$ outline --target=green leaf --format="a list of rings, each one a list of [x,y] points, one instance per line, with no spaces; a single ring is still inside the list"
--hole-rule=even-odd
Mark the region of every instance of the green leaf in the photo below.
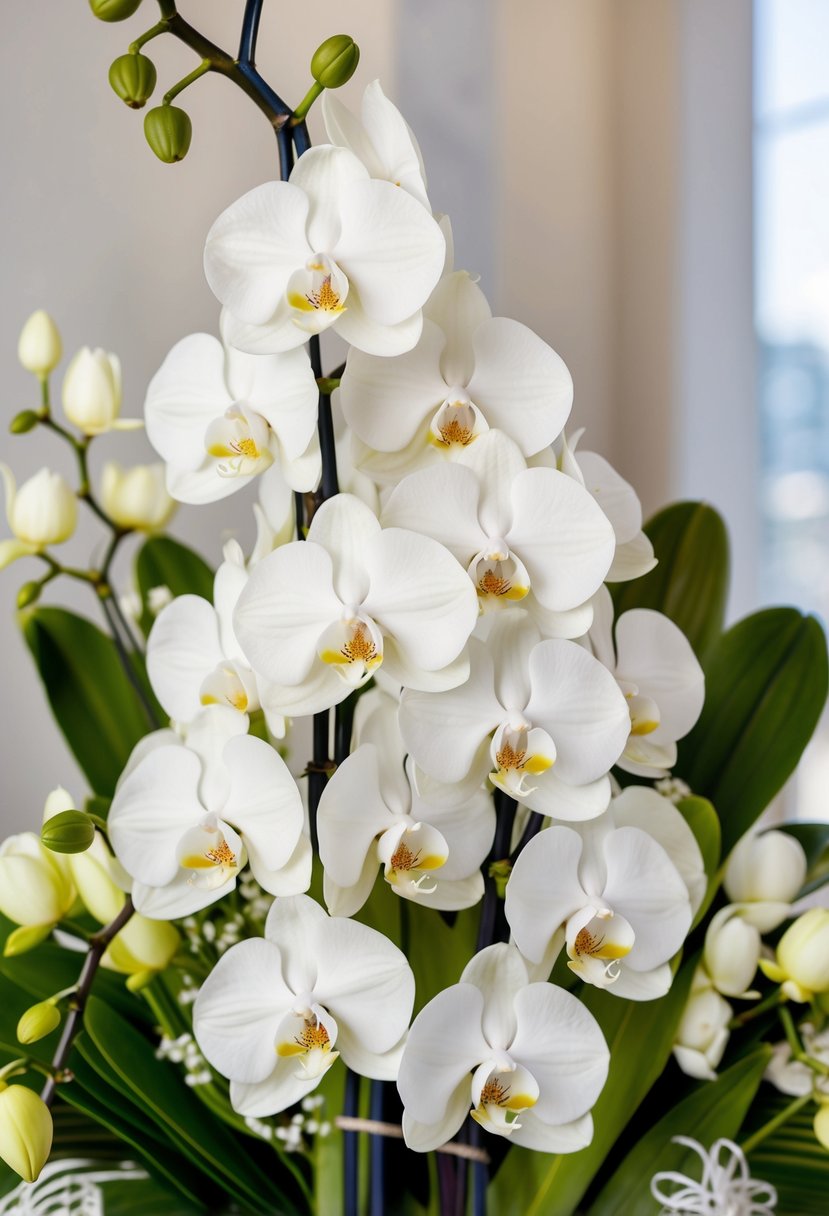
[[[94,995],[89,1001],[85,1015],[85,1028],[95,1047],[141,1107],[200,1163],[201,1168],[238,1200],[259,1211],[264,1201],[281,1213],[299,1213],[308,1210],[285,1163],[280,1179],[290,1190],[290,1194],[260,1169],[224,1125],[216,1121],[172,1069],[157,1060],[152,1045],[138,1031]]]
[[[783,831],[797,839],[803,848],[807,859],[807,875],[806,882],[797,899],[813,892],[829,882],[829,823],[817,822],[788,822],[776,826],[778,830]]]
[[[689,993],[697,959],[692,957],[680,968],[669,993],[659,1000],[639,1003],[625,1000],[587,985],[580,994],[583,1002],[599,1021],[610,1050],[610,1069],[607,1082],[593,1110],[595,1138],[587,1148],[575,1153],[553,1156],[513,1148],[492,1184],[494,1211],[522,1212],[522,1216],[571,1216],[620,1134],[630,1123],[643,1099],[661,1074],[670,1055],[676,1030]]]
[[[45,687],[54,716],[68,744],[96,794],[110,796],[133,747],[151,727],[137,695],[122,667],[112,640],[87,619],[58,608],[37,607],[21,615],[23,632]]]
[[[827,695],[827,650],[823,629],[814,617],[805,617],[794,608],[773,608],[758,612],[737,623],[717,642],[706,665],[706,700],[699,722],[680,744],[675,774],[685,780],[697,794],[709,798],[717,809],[722,824],[724,857],[761,814],[792,773],[819,720]]]
[[[715,1082],[700,1082],[690,1094],[675,1106],[641,1138],[606,1184],[588,1211],[588,1216],[653,1216],[656,1205],[650,1191],[651,1178],[657,1171],[674,1170],[698,1179],[701,1172],[701,1161],[691,1149],[672,1143],[673,1136],[684,1136],[696,1139],[707,1149],[719,1138],[734,1139],[758,1089],[771,1053],[771,1048],[766,1046],[743,1058],[722,1073]]]
[[[148,539],[138,551],[135,563],[135,576],[142,602],[141,629],[147,635],[155,619],[147,604],[150,590],[157,587],[167,587],[175,597],[184,594],[195,594],[212,602],[214,573],[204,560],[195,552],[172,538],[165,536],[156,536]]]
[[[749,1155],[751,1176],[768,1182],[778,1190],[778,1212],[783,1216],[790,1213],[800,1216],[826,1216],[829,1190],[829,1153],[818,1141],[812,1128],[817,1107],[811,1102],[789,1119]],[[752,1128],[761,1126],[783,1111],[793,1100],[774,1091],[768,1086],[762,1103],[757,1103],[751,1113]]]
[[[680,502],[665,508],[646,523],[644,530],[652,543],[659,564],[644,577],[615,585],[612,589],[616,616],[633,608],[650,608],[664,613],[683,631],[699,657],[704,657],[722,632],[729,579],[729,546],[725,526],[719,514],[707,504],[698,502]]]
[[[719,885],[719,877],[718,872],[721,853],[721,827],[716,811],[709,800],[695,796],[691,796],[678,801],[677,808],[683,816],[694,835],[701,852],[708,883],[707,891],[696,914],[692,928],[700,922],[711,903]]]

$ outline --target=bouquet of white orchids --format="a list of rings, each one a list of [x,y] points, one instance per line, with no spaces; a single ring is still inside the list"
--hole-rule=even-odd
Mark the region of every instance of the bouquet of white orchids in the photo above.
[[[571,428],[572,382],[562,358],[521,321],[495,316],[475,276],[454,266],[449,218],[433,213],[416,138],[377,82],[367,84],[358,116],[333,95],[358,66],[355,42],[337,34],[314,53],[309,94],[293,109],[262,79],[253,62],[262,0],[246,0],[239,55],[223,52],[163,0],[159,18],[109,70],[114,91],[136,109],[153,93],[157,72],[142,48],[161,34],[182,39],[202,60],[144,119],[149,146],[168,163],[187,154],[191,121],[173,101],[200,74],[218,70],[249,94],[276,131],[279,175],[228,206],[205,237],[205,275],[221,306],[217,333],[178,337],[147,389],[143,420],[162,464],[89,474],[88,450],[123,421],[118,358],[86,347],[62,376],[62,415],[52,410],[50,379],[63,353],[56,324],[40,311],[23,326],[18,356],[42,390],[10,429],[69,444],[78,460],[76,485],[45,469],[19,488],[4,465],[9,539],[0,542],[0,566],[25,558],[42,564],[18,594],[20,624],[57,720],[89,786],[47,793],[42,825],[0,846],[0,1159],[0,1212],[97,1212],[456,1216],[629,1216],[673,1212],[825,1216],[829,1155],[829,911],[809,896],[828,878],[829,823],[757,823],[797,764],[827,697],[827,657],[821,626],[790,608],[764,610],[724,631],[728,557],[724,526],[710,506],[685,501],[644,525],[635,490]],[[175,503],[206,504],[243,491],[255,493],[256,544],[227,540],[217,569],[163,532]],[[98,517],[107,539],[88,567],[65,566],[58,547],[73,534],[79,503]],[[66,578],[86,583],[107,627],[41,600]],[[112,559],[135,537],[134,587],[113,587]],[[131,18],[141,0],[89,0],[102,20]],[[306,116],[317,101],[324,141],[311,147]]]

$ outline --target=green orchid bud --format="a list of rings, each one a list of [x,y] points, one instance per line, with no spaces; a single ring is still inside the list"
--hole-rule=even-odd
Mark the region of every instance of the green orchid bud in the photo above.
[[[192,125],[188,113],[167,103],[149,110],[144,118],[144,130],[147,141],[157,157],[165,163],[175,163],[183,159],[189,150],[192,134]]]
[[[87,813],[72,809],[63,811],[54,815],[45,822],[41,831],[41,841],[49,849],[56,853],[69,854],[83,853],[90,847],[95,837],[95,827]]]
[[[38,581],[32,580],[22,585],[19,589],[16,602],[18,610],[24,609],[35,603],[39,598],[41,590],[41,585]]]
[[[37,426],[40,420],[37,413],[32,410],[28,409],[22,411],[15,415],[9,425],[9,429],[12,434],[23,434],[29,432]]]
[[[89,0],[90,7],[96,18],[108,22],[118,22],[129,18],[136,12],[142,0]]]
[[[28,1044],[36,1042],[47,1036],[58,1027],[61,1021],[61,1016],[60,1012],[52,1001],[47,1000],[36,1004],[27,1009],[19,1019],[17,1027],[17,1036],[19,1043]]]
[[[360,49],[350,36],[342,34],[330,37],[323,42],[314,53],[311,62],[311,74],[315,81],[324,88],[333,89],[341,87],[352,77],[357,67],[360,56]]]
[[[116,58],[110,66],[108,77],[110,84],[114,91],[130,108],[137,109],[142,108],[153,92],[157,81],[157,74],[155,66],[149,58],[139,53],[127,53]]]
[[[3,951],[4,957],[9,958],[21,955],[35,948],[45,940],[52,933],[53,924],[39,924],[41,925],[21,926],[14,930],[7,937]]]

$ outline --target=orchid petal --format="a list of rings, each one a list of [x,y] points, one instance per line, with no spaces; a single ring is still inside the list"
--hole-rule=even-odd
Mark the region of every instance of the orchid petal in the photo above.
[[[480,990],[484,998],[481,1024],[483,1035],[491,1048],[507,1051],[514,1038],[517,1028],[515,1001],[517,992],[528,985],[527,967],[517,947],[503,943],[497,943],[479,951],[466,966],[461,976],[461,984],[471,984]]]
[[[339,335],[354,348],[375,356],[390,357],[402,355],[413,348],[419,340],[422,330],[422,314],[419,310],[394,324],[386,324],[369,316],[361,301],[356,287],[352,283],[346,310],[338,316],[337,329]]]
[[[704,701],[704,678],[702,670],[686,637],[668,617],[650,609],[634,609],[621,615],[616,623],[616,643],[617,655],[616,676],[619,681],[629,680],[637,685],[640,695],[651,697],[659,707],[661,718],[660,727],[654,733],[653,742],[673,742],[687,734],[698,718]]]
[[[558,1154],[576,1152],[588,1146],[592,1142],[594,1129],[592,1116],[587,1114],[569,1123],[552,1125],[543,1121],[537,1112],[536,1108],[521,1113],[519,1127],[509,1136],[513,1143],[527,1149]]]
[[[578,910],[590,902],[577,876],[583,848],[583,841],[577,832],[562,826],[553,826],[543,830],[528,843],[516,859],[506,888],[505,913],[518,949],[532,962],[540,962],[555,932]]]
[[[269,870],[277,870],[287,863],[296,848],[303,826],[304,816],[301,797],[295,782],[281,756],[268,744],[254,736],[240,735],[230,740],[224,748],[223,759],[230,774],[230,793],[222,815],[235,825],[256,855],[258,864]]]
[[[393,823],[393,817],[380,792],[378,754],[374,744],[366,743],[357,748],[337,769],[323,791],[318,810],[319,853],[326,874],[339,886],[352,887],[358,883],[368,856],[373,855],[376,837]],[[375,854],[373,861],[376,870],[377,859]]]
[[[180,868],[172,881],[161,887],[153,887],[135,880],[132,885],[132,900],[137,912],[149,919],[167,921],[193,915],[229,894],[236,886],[235,874],[222,885],[214,888],[194,886],[189,880],[189,875]]]
[[[183,470],[195,471],[205,457],[204,435],[209,424],[234,403],[224,381],[225,354],[221,343],[211,335],[198,333],[187,336],[174,345],[148,385],[144,408],[148,438],[159,455],[168,463]]]
[[[354,495],[341,493],[325,501],[315,513],[308,534],[307,540],[323,547],[331,556],[335,592],[344,605],[362,606],[368,590],[368,575],[369,555],[378,542],[381,531],[380,524],[369,507]]]
[[[355,183],[367,182],[368,172],[353,153],[346,149],[329,145],[319,145],[312,148],[298,160],[290,176],[290,184],[301,189],[308,197],[310,205],[306,228],[308,241],[313,251],[320,253],[331,253],[340,238],[340,213],[342,201]]]
[[[442,1124],[450,1108],[457,1113],[457,1091],[461,1082],[465,1082],[465,1102],[468,1108],[470,1097],[468,1073],[492,1054],[480,1028],[485,999],[479,988],[462,982],[443,990],[424,1007],[414,1020],[402,1058],[398,1080],[398,1089],[405,1108],[405,1117],[427,1124]]]
[[[320,1082],[320,1076],[306,1076],[298,1069],[295,1060],[278,1058],[270,1074],[261,1081],[253,1083],[231,1080],[230,1087],[230,1099],[233,1109],[246,1118],[261,1118],[276,1114],[294,1105],[316,1088]]]
[[[491,317],[490,307],[477,281],[465,271],[457,271],[445,275],[432,294],[424,312],[444,333],[446,341],[440,367],[444,380],[451,385],[465,386],[473,375],[475,360],[474,335]]]
[[[383,509],[383,526],[405,529],[426,535],[446,547],[460,563],[466,566],[474,555],[485,545],[487,538],[478,520],[480,485],[474,472],[460,465],[447,463],[420,470],[404,478],[392,492]]]
[[[669,960],[682,944],[690,927],[692,917],[687,888],[662,846],[644,832],[635,827],[622,827],[613,832],[605,841],[605,857],[607,868],[607,881],[603,897],[611,908],[631,923],[636,935],[635,945],[626,959],[626,965],[637,971],[648,971]]]
[[[430,1123],[419,1122],[412,1117],[408,1108],[403,1111],[402,1126],[405,1143],[410,1150],[418,1152],[428,1152],[436,1149],[453,1139],[465,1121],[470,1109],[469,1085],[467,1077],[463,1077],[448,1098],[443,1114]]]
[[[176,598],[164,608],[155,620],[147,642],[147,672],[154,692],[165,711],[174,721],[189,722],[202,707],[201,687],[205,677],[225,660],[219,636],[219,624],[215,611],[209,602],[196,595],[184,595]]]

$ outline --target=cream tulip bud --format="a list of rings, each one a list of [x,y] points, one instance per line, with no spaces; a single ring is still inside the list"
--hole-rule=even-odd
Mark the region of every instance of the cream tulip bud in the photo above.
[[[732,903],[754,905],[741,908],[742,914],[762,932],[769,932],[785,920],[791,905],[804,885],[808,864],[804,850],[797,839],[785,832],[770,831],[761,833],[751,832],[740,840],[728,858],[723,885]]]
[[[96,348],[83,347],[73,357],[65,374],[62,389],[63,410],[67,419],[87,435],[100,434],[110,429],[118,417],[121,406],[121,373],[120,362],[117,356]]]
[[[101,500],[104,510],[119,527],[149,532],[159,531],[168,523],[178,504],[167,493],[164,465],[160,463],[126,469],[116,462],[108,462],[102,471],[101,488]]]
[[[9,838],[0,845],[0,912],[19,926],[40,926],[56,924],[67,912],[75,901],[75,891],[65,859],[45,848],[38,837],[31,833],[23,833]]]
[[[812,908],[796,919],[778,943],[776,961],[761,959],[760,966],[767,977],[782,984],[782,993],[789,999],[800,1002],[810,1001],[814,995],[829,992],[829,908]]]
[[[684,1073],[694,1078],[712,1080],[716,1079],[716,1069],[722,1059],[730,1034],[728,1027],[733,1013],[732,1007],[711,987],[697,987],[692,993],[685,1008],[678,1028],[673,1053],[677,1063]]]
[[[43,310],[37,310],[28,319],[22,329],[18,343],[18,358],[24,368],[41,379],[45,379],[60,361],[62,353],[62,344],[60,334],[54,321],[48,313]]]
[[[60,1023],[61,1019],[60,1011],[52,1001],[47,1000],[37,1003],[25,1011],[18,1021],[17,1030],[18,1041],[23,1044],[28,1044],[36,1042],[52,1033]]]
[[[5,482],[6,510],[9,526],[19,545],[13,556],[20,556],[27,552],[36,552],[48,546],[64,542],[73,534],[77,521],[77,498],[62,476],[43,468],[17,490],[13,474],[7,466],[0,464],[0,474]]]
[[[49,1109],[36,1093],[22,1085],[0,1083],[0,1158],[26,1182],[30,1183],[37,1179],[50,1154],[53,1134],[52,1118]]]
[[[723,995],[733,997],[748,997],[758,995],[747,991],[756,973],[761,950],[761,940],[758,930],[739,915],[731,905],[720,910],[711,921],[706,935],[703,959],[705,969],[714,988]]]

